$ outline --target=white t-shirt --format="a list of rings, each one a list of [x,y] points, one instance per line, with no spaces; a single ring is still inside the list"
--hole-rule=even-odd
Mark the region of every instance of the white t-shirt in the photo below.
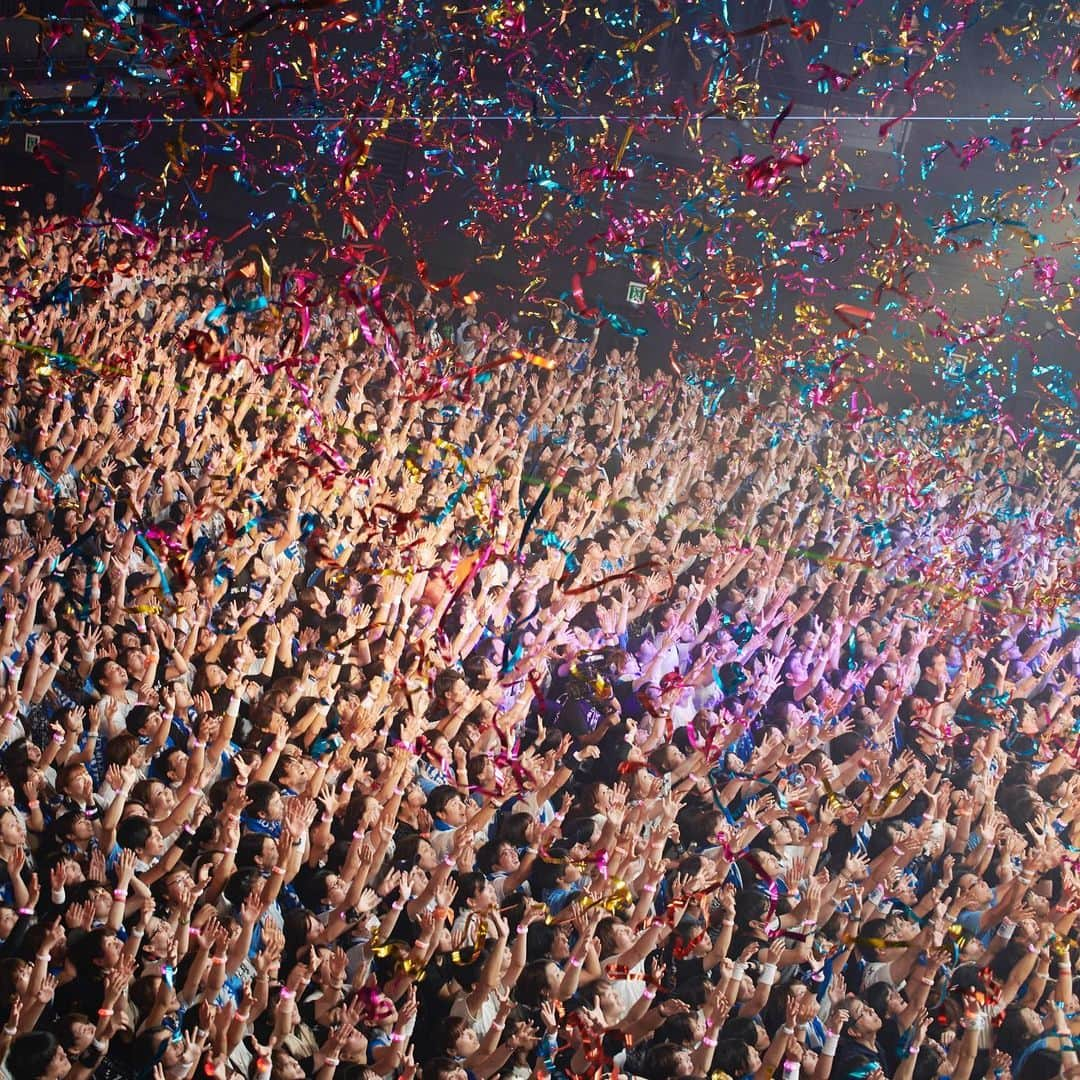
[[[877,983],[884,982],[891,986],[896,986],[892,975],[890,962],[876,962],[868,964],[864,970],[862,984],[863,991]]]
[[[468,1011],[467,996],[463,994],[456,998],[451,1008],[451,1016],[464,1018],[468,1020],[474,1032],[481,1038],[488,1032],[498,1011],[497,995],[493,992],[488,994],[474,1016]]]
[[[619,997],[623,1009],[615,1023],[620,1022],[633,1008],[639,1001],[645,992],[646,984],[643,979],[625,978],[612,980],[612,986]],[[640,975],[644,973],[644,961],[641,961],[629,970],[631,975]],[[605,967],[616,958],[606,958],[601,965]]]

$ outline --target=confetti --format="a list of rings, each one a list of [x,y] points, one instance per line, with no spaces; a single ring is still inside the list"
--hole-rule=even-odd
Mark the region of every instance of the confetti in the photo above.
[[[65,77],[78,13],[90,60],[69,100],[43,101],[15,77],[0,118],[0,128],[27,125],[41,135],[34,152],[45,168],[70,174],[77,166],[59,125],[86,124],[98,160],[92,194],[121,194],[139,207],[126,233],[152,246],[158,225],[233,200],[245,219],[231,239],[249,241],[208,324],[227,343],[219,355],[200,343],[197,355],[224,369],[232,323],[251,301],[299,317],[301,351],[326,299],[301,282],[271,298],[264,239],[304,234],[320,243],[361,315],[357,341],[383,341],[388,359],[402,374],[399,337],[382,312],[386,268],[399,259],[431,292],[461,306],[487,291],[486,302],[505,312],[571,311],[580,331],[658,342],[641,355],[687,379],[789,386],[805,407],[833,409],[850,424],[863,421],[881,400],[921,403],[939,397],[941,422],[1008,422],[1021,442],[1033,432],[1058,444],[1076,439],[1072,395],[1063,391],[1061,341],[1077,337],[1078,253],[1070,139],[1080,121],[1080,59],[1069,18],[1005,17],[974,2],[929,4],[894,21],[856,1],[837,11],[810,0],[792,14],[761,20],[759,4],[735,3],[708,11],[617,2],[600,7],[497,3],[471,7],[301,1],[164,8],[133,14],[72,4],[62,17],[23,14],[54,77]],[[518,355],[491,357],[459,379],[435,377],[437,352],[409,368],[410,394],[418,400],[464,395],[497,364],[547,365],[532,326]],[[957,359],[977,341],[983,374],[956,379]],[[645,303],[636,311],[622,301],[626,280],[645,284]],[[1024,390],[1046,394],[1041,409],[1010,415]],[[447,229],[460,239],[456,265],[447,265]],[[834,43],[840,24],[853,38],[847,50]],[[258,283],[263,300],[233,298]],[[481,265],[497,283],[493,291],[475,276]],[[64,305],[63,289],[37,303]]]

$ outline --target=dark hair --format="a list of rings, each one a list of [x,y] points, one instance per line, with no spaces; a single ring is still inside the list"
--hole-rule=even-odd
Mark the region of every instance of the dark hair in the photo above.
[[[426,804],[427,811],[433,817],[440,815],[450,801],[460,796],[460,792],[454,787],[450,785],[439,785],[428,794]]]
[[[61,1043],[52,1033],[45,1031],[35,1031],[17,1037],[11,1046],[5,1063],[10,1074],[16,1080],[37,1080],[45,1075]]]
[[[866,1002],[874,1011],[883,1022],[888,1014],[888,999],[893,988],[887,981],[879,981],[863,991],[863,997]]]
[[[458,1062],[451,1058],[439,1056],[431,1059],[424,1064],[422,1076],[422,1080],[445,1080],[459,1071],[461,1067]]]
[[[931,645],[921,650],[918,656],[918,662],[920,671],[924,671],[930,668],[936,661],[939,656],[944,656],[945,654],[941,648],[935,645]]]
[[[100,691],[102,688],[102,682],[107,666],[114,661],[109,657],[101,657],[93,665],[89,674],[89,679],[93,686]]]
[[[1060,1074],[1062,1066],[1062,1060],[1059,1052],[1046,1049],[1040,1049],[1029,1055],[1022,1064],[1016,1080],[1051,1080]]]
[[[913,1075],[913,1080],[934,1080],[939,1074],[944,1058],[938,1050],[931,1046],[924,1046],[919,1051]]]
[[[329,889],[328,883],[333,874],[331,870],[323,868],[310,875],[302,883],[300,891],[304,903],[310,911],[317,912],[325,908]]]
[[[678,1055],[684,1052],[685,1048],[671,1042],[655,1044],[648,1050],[645,1056],[645,1075],[651,1080],[666,1080],[677,1075],[676,1070],[676,1062]]]
[[[103,957],[104,951],[103,947],[106,940],[116,937],[116,932],[109,927],[101,927],[85,933],[77,937],[73,934],[69,935],[67,957],[78,971],[92,968]]]
[[[116,832],[116,841],[119,847],[138,851],[145,847],[150,838],[153,826],[149,818],[139,815],[124,819],[118,826]]]
[[[758,1028],[756,1022],[750,1017],[733,1016],[728,1019],[721,1030],[722,1038],[740,1041],[747,1045],[756,1045],[758,1040]]]
[[[138,704],[133,707],[128,714],[125,721],[125,726],[128,733],[137,736],[142,730],[150,716],[154,714],[157,710],[151,706],[146,704]]]
[[[519,1004],[527,1008],[535,1008],[540,1006],[542,1002],[548,999],[547,974],[548,965],[551,961],[545,958],[532,961],[525,966],[517,982],[515,993],[516,999]]]
[[[479,848],[476,853],[476,867],[482,874],[490,876],[494,873],[504,847],[508,846],[508,841],[500,839],[488,841]]]
[[[511,844],[516,847],[524,846],[528,843],[526,831],[533,819],[531,814],[520,812],[516,812],[500,816],[497,823],[497,839]]]
[[[408,869],[419,862],[419,850],[421,842],[428,842],[427,838],[417,833],[411,833],[396,843],[395,852],[395,866],[399,869]]]
[[[677,1044],[683,1047],[689,1047],[694,1044],[693,1019],[691,1013],[681,1013],[666,1018],[657,1031],[655,1036],[658,1041]]]
[[[249,784],[246,791],[249,802],[247,813],[252,816],[266,816],[269,805],[273,797],[278,791],[276,785],[269,781],[256,781]]]
[[[154,773],[156,777],[164,781],[169,779],[168,775],[169,771],[172,767],[172,761],[176,754],[184,754],[183,750],[179,747],[171,747],[162,751],[156,758],[154,762]]]
[[[1015,1056],[1027,1045],[1033,1041],[1033,1037],[1023,1016],[1022,1008],[1014,1005],[1007,1008],[1002,1023],[998,1029],[995,1044],[997,1048]]]
[[[237,846],[236,861],[236,867],[245,869],[256,865],[256,859],[262,856],[267,834],[253,832],[244,834],[240,839]]]
[[[455,1017],[451,1016],[440,1023],[440,1030],[437,1042],[440,1054],[448,1056],[453,1056],[455,1044],[468,1027],[468,1020],[463,1017]]]
[[[92,1023],[84,1013],[72,1012],[64,1015],[57,1021],[55,1026],[59,1042],[64,1048],[66,1053],[72,1051],[75,1045],[74,1025],[81,1023]]]
[[[459,909],[465,910],[467,901],[474,899],[482,890],[487,883],[485,875],[479,872],[459,873],[456,878],[458,889],[456,902]]]
[[[75,827],[79,820],[85,819],[86,815],[83,811],[74,810],[65,813],[56,818],[53,824],[53,833],[56,840],[63,842],[69,839],[72,835]]]
[[[237,907],[241,906],[261,879],[261,874],[256,868],[239,869],[231,875],[223,891],[226,899],[232,904]]]
[[[714,1051],[713,1064],[713,1069],[722,1071],[733,1077],[745,1076],[749,1071],[750,1056],[748,1043],[740,1039],[723,1038],[719,1041]]]

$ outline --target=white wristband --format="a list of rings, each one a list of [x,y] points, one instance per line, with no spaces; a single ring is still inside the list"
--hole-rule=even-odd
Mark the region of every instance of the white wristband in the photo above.
[[[824,1057],[834,1057],[838,1046],[839,1037],[839,1033],[831,1033],[826,1038],[822,1052]]]
[[[759,985],[771,986],[775,983],[777,975],[777,966],[773,963],[765,963],[762,968],[758,980]]]
[[[1006,942],[1010,940],[1013,935],[1016,928],[1015,923],[1007,919],[1002,922],[997,931],[997,936],[1001,938]]]
[[[734,964],[732,972],[732,979],[737,982],[741,982],[745,975],[746,968],[746,964],[742,962],[738,962]]]

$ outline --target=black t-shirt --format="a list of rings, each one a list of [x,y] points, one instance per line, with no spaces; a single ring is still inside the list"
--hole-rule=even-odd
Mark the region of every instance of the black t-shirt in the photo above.
[[[890,1075],[890,1071],[886,1069],[882,1056],[878,1050],[871,1050],[847,1036],[843,1036],[839,1041],[831,1075],[832,1080],[865,1080],[876,1069],[881,1069],[885,1075]]]
[[[579,695],[571,688],[560,708],[557,722],[559,729],[579,738],[593,734],[603,719],[603,715],[595,703],[585,694]]]
[[[94,974],[80,974],[69,982],[60,984],[56,991],[54,1001],[57,1014],[62,1016],[74,1011],[78,1011],[90,1016],[96,1016],[104,1001],[105,981]]]
[[[882,1057],[886,1064],[886,1076],[892,1076],[900,1063],[900,1046],[902,1033],[895,1017],[890,1016],[883,1023],[882,1027],[877,1036],[877,1043]]]
[[[912,692],[912,696],[919,697],[932,702],[936,702],[940,696],[941,690],[938,685],[924,678],[921,678]]]

